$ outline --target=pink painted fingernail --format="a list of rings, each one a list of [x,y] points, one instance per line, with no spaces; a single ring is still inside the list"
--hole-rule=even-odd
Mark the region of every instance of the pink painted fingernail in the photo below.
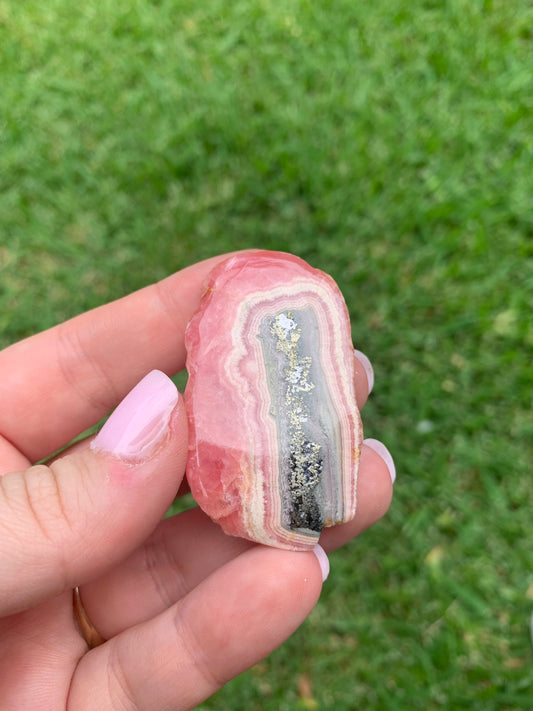
[[[369,359],[364,353],[359,350],[354,349],[354,354],[356,358],[364,369],[367,378],[368,388],[368,396],[371,393],[374,385],[374,373],[373,368]]]
[[[322,547],[318,543],[312,550],[318,560],[321,569],[322,575],[322,583],[326,580],[329,574],[330,568],[329,561],[326,553]]]
[[[167,434],[170,417],[179,400],[179,393],[175,385],[165,374],[158,370],[153,370],[134,387],[113,412],[91,444],[92,450],[107,452],[119,458],[129,460],[138,460],[148,457]]]
[[[387,466],[392,482],[394,483],[396,479],[396,471],[394,462],[392,456],[386,446],[380,441],[376,439],[368,438],[362,442],[376,452],[384,461]]]

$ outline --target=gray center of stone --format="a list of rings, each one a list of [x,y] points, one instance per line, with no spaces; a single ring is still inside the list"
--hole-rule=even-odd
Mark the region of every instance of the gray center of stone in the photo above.
[[[332,483],[332,468],[331,443],[335,440],[327,390],[318,361],[319,343],[319,331],[314,312],[310,309],[285,310],[263,320],[259,335],[262,345],[271,401],[270,412],[276,423],[279,447],[280,483],[283,505],[281,525],[285,528],[302,532],[320,532],[325,524],[325,510],[331,510],[331,497],[335,495]]]

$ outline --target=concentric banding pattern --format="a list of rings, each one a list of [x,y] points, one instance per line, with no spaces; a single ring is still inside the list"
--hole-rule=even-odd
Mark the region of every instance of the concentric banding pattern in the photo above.
[[[295,257],[278,253],[262,252],[234,257],[215,270],[200,308],[187,330],[189,382],[185,393],[190,422],[190,448],[188,475],[191,490],[203,509],[230,533],[271,545],[297,549],[312,548],[323,527],[350,520],[355,515],[357,470],[362,434],[355,398],[353,353],[347,309],[337,286],[328,276]]]

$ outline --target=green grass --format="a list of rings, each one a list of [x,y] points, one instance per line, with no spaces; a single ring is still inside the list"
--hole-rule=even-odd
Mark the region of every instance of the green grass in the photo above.
[[[532,445],[533,333],[533,4],[528,0],[373,0],[284,0],[87,2],[0,1],[0,338],[3,345],[141,286],[208,255],[250,245],[292,251],[335,276],[349,303],[355,342],[374,362],[377,386],[364,413],[366,434],[383,438],[395,456],[398,474],[394,503],[386,519],[332,559],[332,572],[316,611],[284,647],[202,705],[201,709],[281,711],[285,709],[448,710],[523,711],[533,708],[532,651],[528,628],[533,601]],[[302,693],[307,677],[312,683],[311,695]]]

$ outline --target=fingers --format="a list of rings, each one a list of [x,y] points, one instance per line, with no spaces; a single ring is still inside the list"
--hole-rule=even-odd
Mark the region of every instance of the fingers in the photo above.
[[[97,576],[126,557],[145,540],[154,529],[172,500],[184,471],[187,449],[187,428],[184,405],[173,383],[162,372],[154,371],[144,378],[114,412],[91,446],[56,460],[49,466],[36,466],[25,471],[7,474],[0,478],[0,615],[19,611]]]
[[[213,572],[253,546],[252,542],[224,534],[220,526],[211,521],[198,507],[162,521],[147,541],[121,564],[101,577],[83,586],[82,590],[83,604],[91,621],[104,638],[108,639],[128,628],[151,618],[166,609],[188,593]],[[135,589],[135,595],[130,594]]]
[[[185,355],[183,336],[186,325],[199,303],[205,278],[216,263],[228,255],[222,255],[191,266],[157,283],[116,301],[81,315],[63,324],[13,345],[0,353],[0,370],[5,376],[0,381],[0,433],[32,462],[48,456],[106,415],[147,372],[157,368],[169,374],[175,374],[184,367]]]
[[[314,553],[298,553],[257,546],[233,560],[212,574],[182,600],[152,620],[130,629],[87,654],[79,663],[72,684],[67,708],[76,711],[98,708],[114,709],[133,708],[139,711],[168,708],[177,711],[193,708],[227,681],[259,661],[285,640],[303,621],[315,605],[321,590],[321,569]]]
[[[109,638],[160,613],[188,593],[214,571],[253,546],[249,541],[225,535],[220,527],[211,521],[200,509],[196,508],[162,522],[142,547],[111,572],[84,586],[82,590],[84,605],[93,624],[105,638]],[[343,545],[379,520],[385,513],[390,503],[392,494],[392,479],[382,452],[363,444],[357,492],[358,496],[357,514],[353,522],[323,531],[320,544],[329,552]]]

